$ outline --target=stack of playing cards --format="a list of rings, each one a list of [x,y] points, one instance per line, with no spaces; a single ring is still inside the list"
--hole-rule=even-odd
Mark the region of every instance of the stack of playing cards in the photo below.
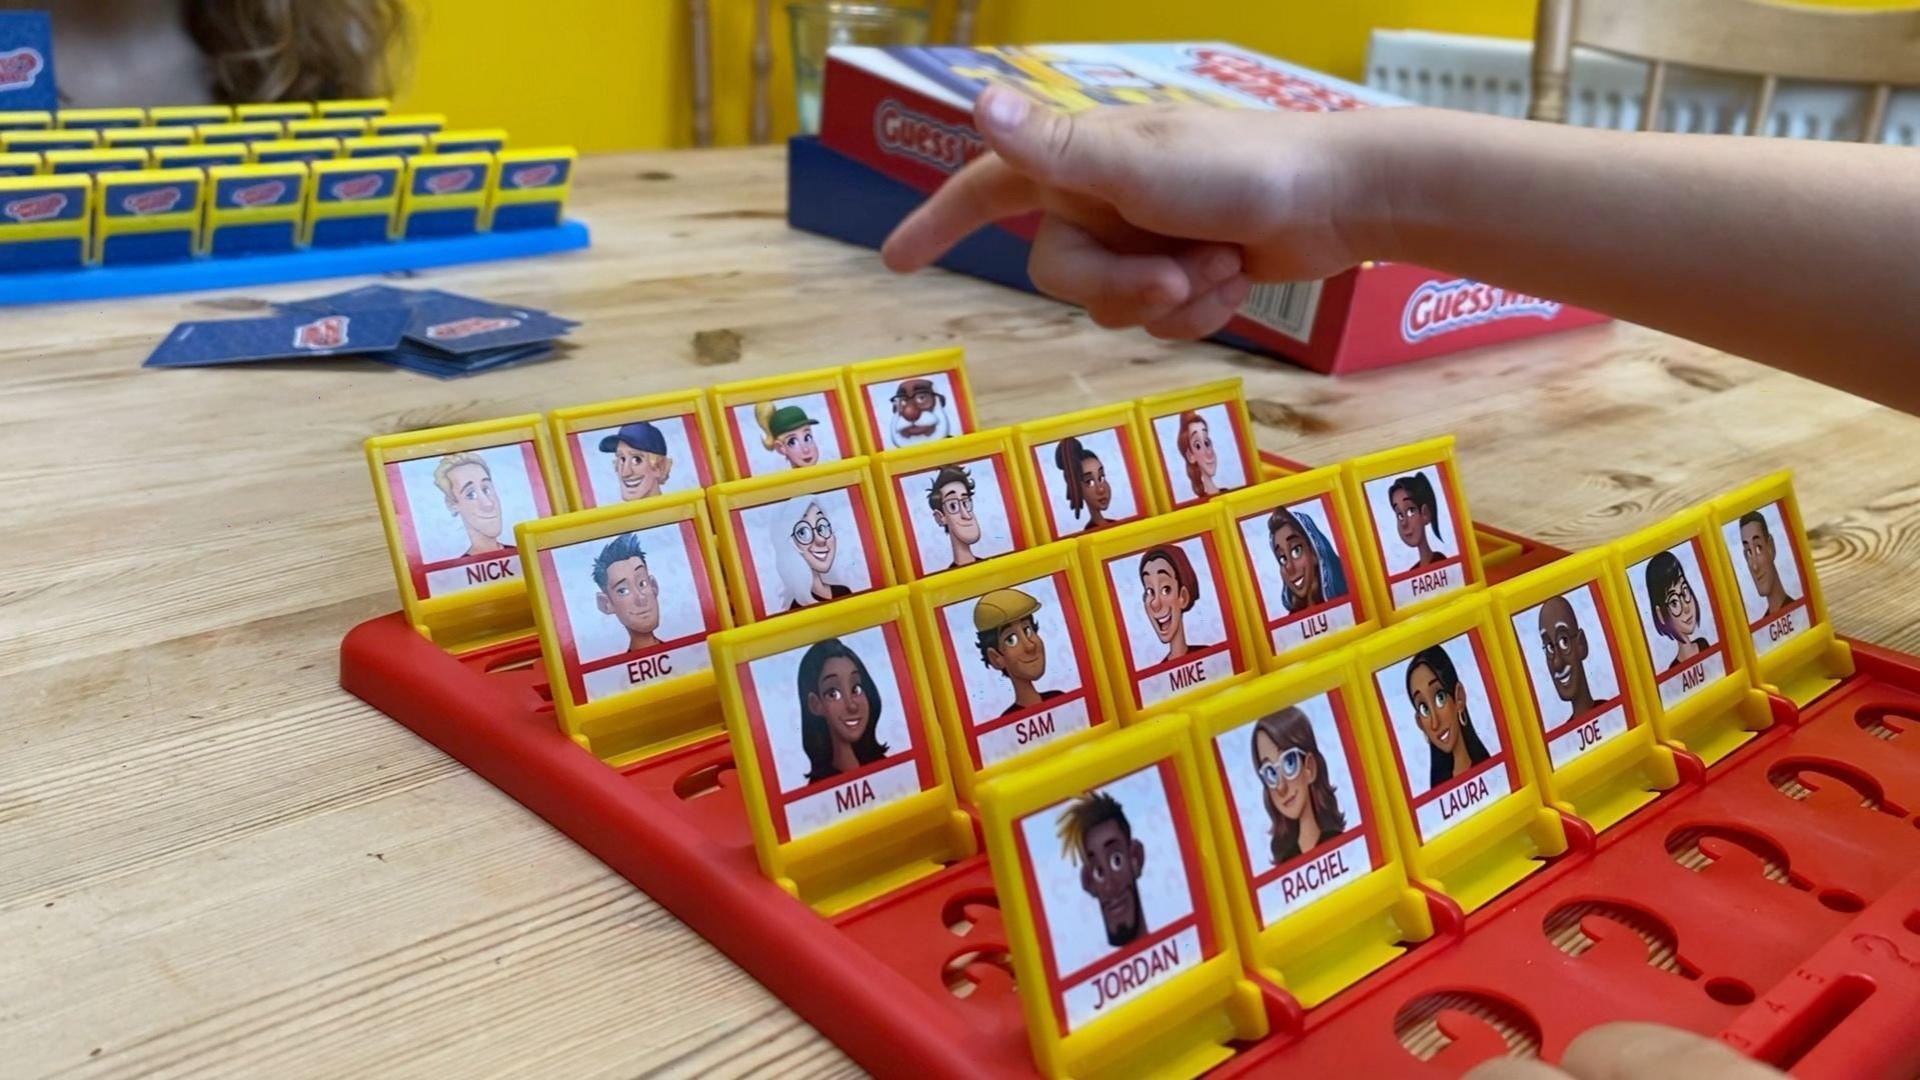
[[[262,318],[184,323],[175,328],[145,362],[149,367],[183,367],[344,356],[363,357],[447,379],[549,356],[555,342],[580,324],[542,311],[503,305],[435,290],[406,290],[383,285],[372,285],[342,293],[278,306],[281,314]]]

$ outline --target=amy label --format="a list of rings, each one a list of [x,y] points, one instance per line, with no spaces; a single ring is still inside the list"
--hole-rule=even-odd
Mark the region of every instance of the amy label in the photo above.
[[[1663,707],[1669,709],[1699,689],[1716,681],[1726,674],[1724,652],[1717,648],[1695,660],[1691,665],[1660,677],[1658,684]]]
[[[1811,625],[1807,607],[1803,602],[1783,612],[1779,615],[1754,627],[1752,631],[1752,638],[1756,654],[1764,655],[1794,636],[1808,629]]]

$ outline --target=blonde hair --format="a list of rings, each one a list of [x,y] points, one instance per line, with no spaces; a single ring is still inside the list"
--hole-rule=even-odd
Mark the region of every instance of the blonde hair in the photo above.
[[[491,480],[491,471],[484,459],[470,452],[460,452],[443,457],[434,470],[434,482],[449,501],[455,500],[455,496],[450,475],[453,470],[466,465],[479,466]]]
[[[762,440],[763,447],[770,451],[774,451],[779,442],[772,432],[771,425],[772,417],[778,406],[771,399],[757,403],[754,407],[754,416],[763,433]]]
[[[228,102],[304,101],[387,96],[394,90],[396,58],[405,59],[410,45],[410,23],[405,0],[191,0],[186,6],[187,29],[211,62],[214,96]]]

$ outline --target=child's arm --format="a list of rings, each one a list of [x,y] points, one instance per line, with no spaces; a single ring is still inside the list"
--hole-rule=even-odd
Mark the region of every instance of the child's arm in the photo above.
[[[993,89],[976,106],[977,123],[995,151],[965,168],[894,232],[883,253],[894,270],[917,270],[982,224],[1035,209],[1047,210],[1029,268],[1042,290],[1086,307],[1102,326],[1140,325],[1163,337],[1202,336],[1220,327],[1254,282],[1326,276],[1364,259],[1407,261],[1596,309],[1781,367],[1915,413],[1920,403],[1920,155],[1902,148],[1739,137],[1633,134],[1530,123],[1444,110],[1390,108],[1327,115],[1193,108],[1116,108],[1069,116],[1034,107],[1014,92]]]

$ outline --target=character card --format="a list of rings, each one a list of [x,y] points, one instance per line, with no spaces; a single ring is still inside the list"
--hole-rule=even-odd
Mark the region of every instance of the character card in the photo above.
[[[1111,720],[1111,708],[1087,629],[1078,552],[1069,545],[1056,545],[1009,557],[999,562],[914,586],[913,597],[926,640],[936,643],[939,663],[932,665],[932,685],[945,719],[955,776],[963,797],[970,798],[976,781],[1006,763],[1023,759],[1042,748],[1066,746]]]
[[[1510,622],[1519,670],[1526,683],[1542,733],[1550,767],[1556,771],[1637,727],[1639,719],[1628,688],[1610,595],[1601,582],[1605,557],[1577,556],[1579,565],[1555,565],[1518,580],[1502,592],[1503,611]],[[1541,581],[1553,581],[1556,589],[1578,573],[1579,582],[1536,601]]]
[[[821,369],[816,371],[714,386],[711,399],[715,419],[725,436],[722,444],[730,475],[736,479],[779,474],[859,456],[860,451],[850,422],[840,369]]]
[[[705,394],[692,390],[554,410],[549,417],[554,443],[560,451],[562,476],[573,505],[586,509],[706,489],[721,477]]]
[[[1155,511],[1154,497],[1142,465],[1142,446],[1135,409],[1129,402],[1020,425],[1014,433],[1033,507],[1033,516],[1037,530],[1047,541],[1064,539],[1139,520]]]
[[[1237,682],[1254,669],[1244,639],[1217,529],[1221,517],[1208,507],[1196,508],[1105,532],[1083,542],[1102,605],[1101,625],[1110,656],[1118,658],[1114,673],[1116,694],[1136,715],[1161,708],[1190,694]]]
[[[1507,742],[1506,707],[1483,617],[1464,629],[1397,656],[1385,657],[1374,647],[1367,654],[1376,706],[1386,721],[1392,760],[1410,807],[1418,840],[1426,844],[1493,806],[1523,786]]]
[[[707,637],[732,625],[721,592],[704,499],[695,491],[636,505],[618,504],[521,525],[518,536],[529,559],[528,580],[560,725],[604,759],[720,730],[714,713]],[[660,704],[675,693],[704,700],[703,715],[690,724]]]
[[[1724,601],[1715,595],[1716,579],[1708,572],[1700,537],[1688,535],[1626,565],[1622,584],[1633,599],[1633,606],[1642,631],[1641,639],[1663,709],[1669,710],[1733,672],[1717,613],[1725,609]]]
[[[1252,619],[1257,650],[1268,670],[1315,655],[1378,627],[1361,574],[1346,495],[1338,467],[1328,467],[1268,482],[1227,496],[1223,501],[1233,525],[1229,546]]]
[[[717,485],[709,494],[736,616],[746,623],[813,607],[894,584],[895,579],[885,540],[876,527],[877,509],[867,458],[853,458],[797,476],[772,476]]]
[[[1151,455],[1163,504],[1173,510],[1203,502],[1220,494],[1256,483],[1261,475],[1240,380],[1236,379],[1142,399],[1137,403],[1141,424],[1155,449]]]
[[[1814,623],[1804,569],[1805,561],[1797,525],[1790,525],[1783,510],[1786,500],[1777,500],[1750,508],[1720,526],[1720,532],[1738,587],[1755,656],[1764,656],[1783,643],[1809,630]]]
[[[949,437],[969,434],[976,430],[974,405],[962,348],[948,348],[852,364],[846,368],[846,381],[863,447],[868,454],[921,446]]]
[[[874,459],[898,574],[909,582],[1025,549],[1031,542],[1025,501],[1019,489],[1010,431],[1002,429],[953,439],[919,450],[893,450]]]
[[[1400,618],[1456,592],[1483,583],[1480,557],[1454,462],[1451,436],[1355,459],[1344,466],[1360,522],[1369,535],[1368,554],[1378,569],[1386,607]]]
[[[454,598],[493,599],[502,584],[517,592],[524,589],[521,560],[513,538],[516,525],[552,514],[553,477],[545,429],[537,415],[370,438],[366,450],[402,596],[415,625],[428,625],[426,603]]]
[[[1805,706],[1855,670],[1849,645],[1837,637],[1829,620],[1789,473],[1782,472],[1714,500],[1711,517],[1722,547],[1716,569],[1728,583],[1729,600],[1737,590],[1745,628],[1737,644],[1753,669],[1757,683]]]

